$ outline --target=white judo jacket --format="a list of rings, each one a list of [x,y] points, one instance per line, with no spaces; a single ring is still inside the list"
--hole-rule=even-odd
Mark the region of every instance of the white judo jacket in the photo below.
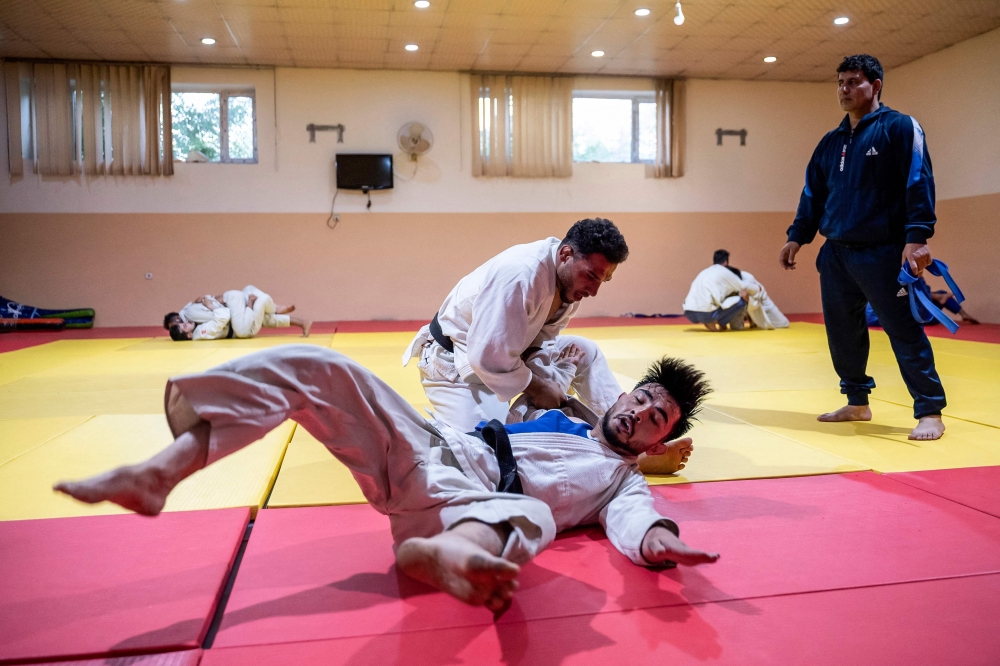
[[[579,303],[565,304],[547,324],[546,319],[557,289],[556,258],[561,239],[551,238],[512,247],[500,253],[458,282],[437,313],[443,334],[453,340],[455,366],[463,381],[479,381],[505,402],[522,392],[530,383],[533,374],[520,357],[523,351],[553,339],[564,329],[579,308]],[[424,344],[432,340],[428,327],[424,326],[403,355],[403,365],[419,353]]]
[[[684,311],[703,312],[713,312],[723,307],[727,299],[734,294],[738,295],[740,291],[745,290],[752,296],[757,292],[758,286],[756,282],[743,280],[723,265],[716,264],[705,269],[698,274],[692,284],[682,307]]]

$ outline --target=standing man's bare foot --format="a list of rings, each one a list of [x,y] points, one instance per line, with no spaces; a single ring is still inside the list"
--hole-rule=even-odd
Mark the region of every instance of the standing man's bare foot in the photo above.
[[[693,450],[693,441],[690,437],[666,443],[667,453],[653,456],[644,455],[639,458],[639,467],[641,472],[645,474],[673,474],[684,468],[687,461]]]
[[[289,314],[295,311],[295,306],[294,304],[285,306],[276,305],[275,310],[276,314]]]
[[[945,429],[941,415],[932,415],[920,418],[917,425],[908,437],[911,440],[921,440],[923,441],[940,439],[943,436]]]
[[[872,418],[872,413],[868,405],[846,405],[838,410],[818,416],[816,420],[824,422],[870,421]]]
[[[520,570],[517,565],[494,555],[452,529],[430,538],[410,538],[398,547],[396,558],[399,569],[408,575],[447,593],[464,602],[476,606],[485,606],[496,613],[504,610],[510,603],[512,596],[518,585],[516,578]]]
[[[109,501],[141,515],[152,516],[158,515],[162,510],[169,492],[174,487],[163,475],[152,469],[141,470],[139,466],[124,466],[82,481],[72,482],[60,482],[54,486],[54,490],[68,495],[82,502],[93,504],[105,501]]]

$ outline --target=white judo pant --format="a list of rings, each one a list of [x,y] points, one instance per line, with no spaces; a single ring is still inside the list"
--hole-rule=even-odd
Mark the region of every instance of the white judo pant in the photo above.
[[[396,546],[411,537],[431,537],[462,521],[475,520],[490,524],[509,523],[513,529],[502,556],[519,564],[531,559],[551,542],[557,529],[548,504],[529,496],[495,492],[479,479],[464,474],[452,451],[454,447],[487,446],[475,438],[428,422],[399,395],[369,371],[336,351],[311,345],[283,345],[239,358],[201,374],[175,378],[168,381],[165,399],[167,419],[175,438],[202,419],[210,425],[208,465],[258,440],[287,419],[293,419],[317,439],[351,471],[372,507],[389,517]]]
[[[249,285],[242,290],[231,290],[224,293],[224,301],[231,314],[230,324],[233,329],[234,338],[250,338],[256,336],[262,327],[288,327],[290,323],[290,316],[277,314],[274,302],[271,297],[254,286]],[[253,307],[249,307],[249,298],[252,295],[257,297]]]
[[[602,415],[616,402],[622,391],[597,343],[579,336],[561,335],[546,343],[525,362],[534,374],[554,382],[567,394],[574,392],[579,399],[598,415]],[[484,384],[474,377],[472,381],[463,381],[454,365],[454,355],[435,342],[430,342],[421,350],[419,368],[425,393],[438,418],[461,432],[471,432],[480,421],[496,419],[505,423],[510,405],[501,400]],[[572,343],[583,351],[585,357],[578,366],[565,360],[559,361],[559,355]]]

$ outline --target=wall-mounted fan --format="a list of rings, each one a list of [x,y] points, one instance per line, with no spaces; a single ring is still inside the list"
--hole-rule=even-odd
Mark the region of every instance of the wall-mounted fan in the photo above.
[[[431,149],[434,139],[430,129],[421,123],[417,122],[409,122],[401,127],[397,135],[397,140],[399,148],[405,153],[409,155],[412,161],[416,161],[417,157],[426,153]]]

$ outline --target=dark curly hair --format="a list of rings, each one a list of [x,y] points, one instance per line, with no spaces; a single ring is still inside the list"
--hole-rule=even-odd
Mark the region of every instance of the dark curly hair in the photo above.
[[[175,312],[168,312],[164,317],[163,325],[164,329],[169,330],[171,326],[174,322],[172,321],[175,317],[178,318],[180,317],[179,313]]]
[[[181,331],[179,325],[175,324],[169,328],[170,336],[173,341],[188,341],[192,339],[192,336],[189,334]]]
[[[845,57],[838,67],[836,71],[840,73],[851,71],[861,71],[869,82],[873,84],[875,80],[882,80],[884,85],[884,73],[883,68],[878,59],[873,56],[866,54],[859,54]],[[881,89],[878,94],[879,100],[881,95]]]
[[[730,254],[727,250],[723,249],[718,249],[713,254],[713,265],[718,264],[723,264],[729,260]]]
[[[586,256],[595,253],[602,254],[611,264],[619,264],[625,261],[629,254],[629,250],[624,238],[614,223],[608,219],[598,218],[591,219],[587,218],[576,222],[567,233],[560,246],[568,245],[576,252]]]
[[[652,384],[657,384],[663,387],[680,408],[681,415],[668,436],[668,440],[678,439],[692,428],[692,420],[700,411],[702,402],[712,390],[703,372],[677,358],[664,357],[651,365],[636,387]]]

